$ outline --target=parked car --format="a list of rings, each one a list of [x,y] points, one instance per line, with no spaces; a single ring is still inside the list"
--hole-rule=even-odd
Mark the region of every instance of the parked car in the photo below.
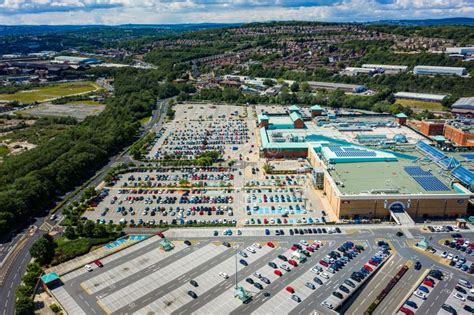
[[[97,266],[102,268],[104,266],[102,262],[99,260],[95,260],[94,262]]]

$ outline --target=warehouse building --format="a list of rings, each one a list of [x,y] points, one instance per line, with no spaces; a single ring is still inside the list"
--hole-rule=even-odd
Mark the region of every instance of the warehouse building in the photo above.
[[[432,94],[423,93],[403,92],[398,92],[394,94],[394,97],[398,99],[405,99],[416,100],[432,102],[441,102],[445,97],[446,99],[447,95]]]
[[[451,109],[452,113],[456,114],[467,115],[474,115],[474,97],[468,97],[464,98],[461,98],[456,101],[451,107]]]
[[[337,83],[327,82],[313,81],[309,81],[307,82],[310,88],[314,90],[318,89],[333,90],[337,90],[337,89],[341,90],[345,92],[354,93],[362,93],[368,90],[367,86],[361,85],[351,84]]]
[[[474,54],[474,46],[470,46],[472,47],[448,47],[445,52],[449,54],[454,54],[463,55]]]
[[[422,65],[418,66],[415,66],[413,72],[417,75],[447,75],[466,76],[468,73],[466,68],[462,67],[449,67],[431,66],[427,66]]]
[[[363,63],[362,68],[376,69],[380,69],[387,72],[405,72],[409,69],[408,68],[407,66],[399,65],[391,65],[373,64],[364,64]]]

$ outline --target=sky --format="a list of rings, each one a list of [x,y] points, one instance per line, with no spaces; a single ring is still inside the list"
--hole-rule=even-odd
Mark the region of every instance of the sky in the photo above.
[[[202,23],[206,22],[227,23],[286,20],[326,21],[339,22],[347,21],[356,22],[392,19],[424,19],[458,17],[474,17],[474,0],[272,0],[116,0],[0,0],[0,24],[16,25],[25,24],[104,24],[108,25],[125,24],[162,24],[185,23]]]

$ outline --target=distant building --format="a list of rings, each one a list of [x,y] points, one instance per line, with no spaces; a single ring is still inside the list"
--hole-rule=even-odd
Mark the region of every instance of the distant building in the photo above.
[[[360,74],[372,75],[380,71],[374,68],[352,67],[347,67],[340,73],[342,74],[354,76],[356,76]]]
[[[295,129],[301,129],[305,128],[304,122],[301,116],[296,112],[292,112],[290,115],[290,119],[292,120]]]
[[[101,61],[95,58],[80,57],[72,56],[57,56],[53,59],[55,63],[61,63],[73,65],[81,65],[96,64],[101,63]]]
[[[440,102],[448,95],[430,94],[422,93],[402,92],[398,92],[394,94],[394,97],[398,99],[407,99],[424,101],[433,102]]]
[[[324,82],[312,81],[308,81],[307,83],[312,90],[317,89],[334,90],[339,89],[343,91],[348,92],[359,93],[367,91],[367,87],[363,85],[348,84],[340,83]]]
[[[385,71],[399,72],[403,72],[407,71],[408,67],[407,66],[399,65],[392,65],[372,64],[364,64],[363,63],[362,68],[375,69],[381,69]]]
[[[459,114],[467,114],[474,115],[474,97],[468,97],[464,98],[461,98],[456,101],[451,107],[451,109],[452,113]]]
[[[448,47],[445,52],[449,54],[456,54],[461,55],[474,54],[474,46],[470,47]]]
[[[413,72],[417,75],[450,75],[463,76],[467,75],[467,69],[464,67],[450,67],[430,66],[426,66],[420,65],[422,66],[415,66]]]

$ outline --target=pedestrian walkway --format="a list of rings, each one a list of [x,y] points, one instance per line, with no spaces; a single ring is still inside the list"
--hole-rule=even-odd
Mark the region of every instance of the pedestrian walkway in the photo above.
[[[76,302],[63,287],[59,287],[57,288],[52,290],[52,293],[57,300],[58,300],[62,307],[62,308],[67,310],[68,314],[79,315],[87,315],[86,313]]]

